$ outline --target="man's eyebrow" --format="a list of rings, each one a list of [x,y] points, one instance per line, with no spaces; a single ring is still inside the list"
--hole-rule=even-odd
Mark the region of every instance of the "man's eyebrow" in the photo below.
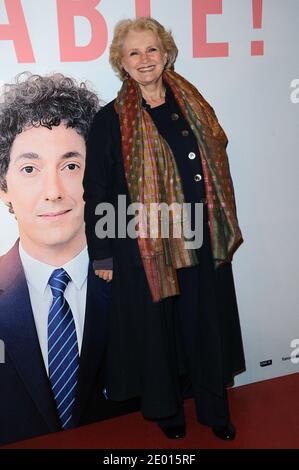
[[[32,152],[28,152],[20,155],[15,159],[15,162],[17,162],[22,159],[36,160],[40,158],[38,154]]]
[[[15,160],[16,163],[20,160],[26,159],[31,160],[38,160],[42,158],[37,154],[33,152],[27,152],[18,156]],[[79,158],[84,159],[83,155],[79,152],[75,151],[71,151],[64,153],[61,157],[61,159],[66,160],[66,159],[75,158]]]
[[[79,158],[84,159],[83,155],[79,152],[75,151],[71,151],[67,152],[61,156],[62,159],[77,158]]]

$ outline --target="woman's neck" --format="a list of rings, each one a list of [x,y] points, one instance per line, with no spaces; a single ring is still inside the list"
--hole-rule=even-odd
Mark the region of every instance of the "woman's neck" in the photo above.
[[[161,83],[145,86],[147,87],[143,86],[139,87],[141,88],[142,95],[145,100],[151,107],[155,107],[160,105],[164,103],[165,101],[165,97],[166,91],[162,81],[161,82]]]

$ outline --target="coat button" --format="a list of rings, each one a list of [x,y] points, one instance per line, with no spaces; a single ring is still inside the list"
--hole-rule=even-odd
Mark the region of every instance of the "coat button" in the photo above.
[[[176,113],[172,113],[171,115],[171,119],[174,121],[178,120],[179,119],[179,115]]]
[[[196,174],[194,177],[194,180],[197,182],[201,181],[202,177],[200,174]]]
[[[191,160],[193,160],[196,156],[197,155],[193,152],[191,152],[188,154],[188,158]]]
[[[182,130],[182,135],[185,137],[189,136],[189,131],[187,130]]]

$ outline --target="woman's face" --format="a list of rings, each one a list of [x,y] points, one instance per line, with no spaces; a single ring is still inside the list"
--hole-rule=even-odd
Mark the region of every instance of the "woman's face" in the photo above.
[[[130,31],[125,38],[122,50],[123,54],[122,61],[122,65],[126,71],[141,87],[157,83],[161,78],[167,59],[167,55],[163,50],[162,45],[158,37],[150,30],[144,31]]]

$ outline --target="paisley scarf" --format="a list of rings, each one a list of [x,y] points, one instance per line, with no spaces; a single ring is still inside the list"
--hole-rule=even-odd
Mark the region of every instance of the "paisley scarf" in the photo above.
[[[169,211],[169,238],[161,237],[161,211],[155,213],[157,228],[152,237],[153,213],[150,208],[165,203],[169,206],[176,203],[182,207],[184,200],[181,180],[173,154],[169,146],[159,133],[153,121],[142,105],[142,95],[138,85],[133,79],[129,78],[124,81],[115,103],[115,107],[119,116],[122,140],[122,151],[125,174],[131,201],[140,204],[145,210],[140,218],[138,245],[153,301],[180,294],[176,271],[177,269],[198,264],[195,250],[186,249],[182,226],[184,219],[181,213]],[[226,151],[227,139],[213,110],[193,85],[174,71],[168,70],[163,72],[163,80],[170,87],[181,110],[196,138],[198,143],[203,171],[205,188],[208,205],[209,223],[213,256],[216,268],[220,263],[231,261],[234,252],[243,241],[237,218],[234,193]]]

